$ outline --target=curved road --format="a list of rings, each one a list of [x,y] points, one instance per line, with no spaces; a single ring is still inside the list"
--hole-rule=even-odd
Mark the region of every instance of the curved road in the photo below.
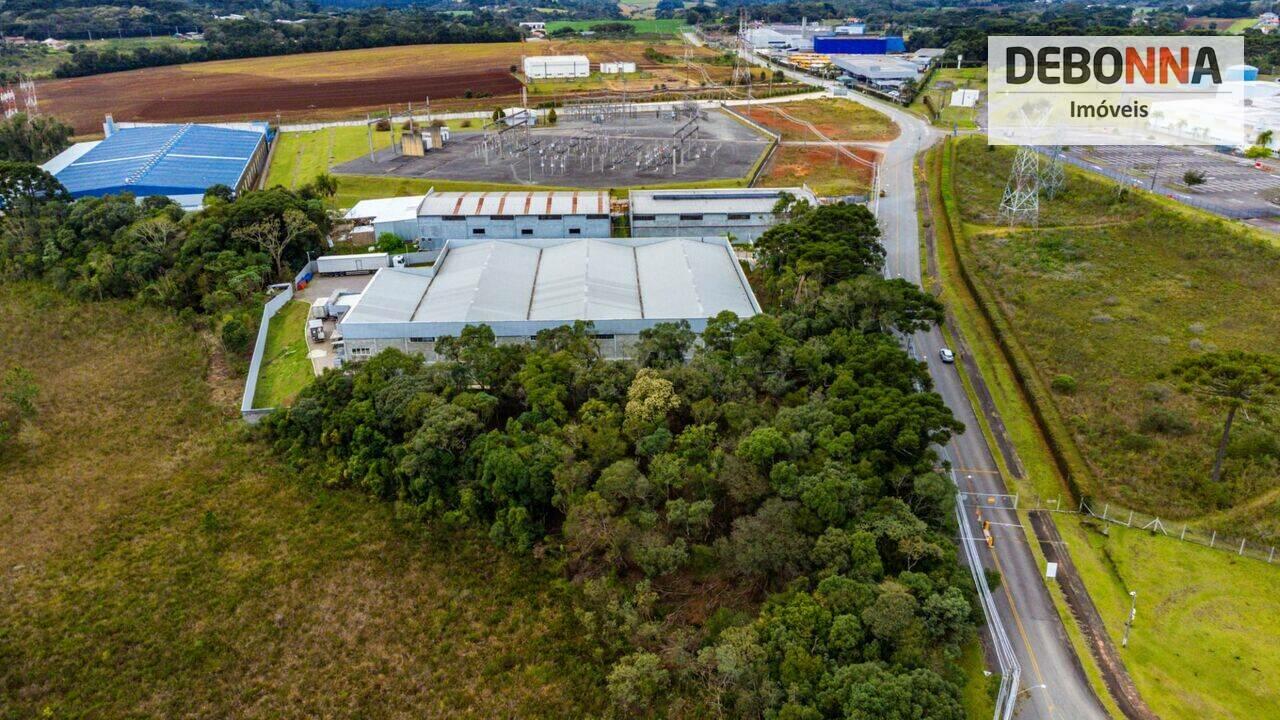
[[[1086,679],[1042,578],[1043,571],[1029,547],[1027,537],[1014,510],[983,510],[996,540],[994,549],[980,548],[984,566],[999,571],[1003,581],[994,594],[999,616],[1023,669],[1016,716],[1021,719],[1050,720],[1094,720],[1108,717]],[[920,244],[914,171],[915,156],[942,138],[944,134],[916,116],[895,106],[852,91],[844,98],[875,109],[891,117],[901,129],[899,137],[887,145],[877,180],[886,197],[872,199],[882,229],[888,275],[921,284]],[[927,362],[936,390],[968,430],[954,439],[948,448],[961,490],[982,496],[1006,494],[1006,488],[959,377],[956,366],[940,362],[939,351],[946,343],[938,328],[912,337],[917,354]],[[790,71],[786,73],[794,79],[831,88],[834,84]],[[764,64],[758,57],[751,61]]]

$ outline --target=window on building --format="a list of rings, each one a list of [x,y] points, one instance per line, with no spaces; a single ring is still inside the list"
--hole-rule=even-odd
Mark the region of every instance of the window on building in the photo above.
[[[581,229],[579,228],[571,228],[567,231],[569,235],[580,235],[581,233]]]
[[[502,221],[509,221],[515,219],[510,215],[492,215],[489,220]]]
[[[538,218],[540,220],[561,220],[563,216],[559,215],[539,215]]]
[[[655,215],[633,215],[632,217],[633,221],[638,222],[651,222],[655,220]]]
[[[472,235],[485,235],[487,230],[483,228],[472,228]]]
[[[699,214],[681,214],[678,218],[682,221],[700,221],[703,219],[703,215]]]
[[[605,214],[589,214],[586,219],[593,220],[609,220],[609,215]]]
[[[595,334],[591,336],[597,340],[611,340],[615,338],[614,334]]]
[[[349,354],[354,358],[366,358],[372,356],[372,349],[368,347],[351,347],[349,350]]]
[[[727,216],[729,220],[747,220],[751,219],[751,215],[748,213],[731,213]]]
[[[432,336],[426,336],[422,337],[409,337],[408,340],[411,343],[432,343],[436,341],[436,338]]]
[[[458,215],[449,215],[441,217],[443,221],[464,221],[466,217]]]
[[[521,235],[526,236],[532,236],[534,232],[532,228],[522,228],[521,231]]]

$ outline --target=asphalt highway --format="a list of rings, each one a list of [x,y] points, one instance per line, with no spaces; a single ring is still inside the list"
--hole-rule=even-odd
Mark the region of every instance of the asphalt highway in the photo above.
[[[940,329],[916,334],[911,340],[920,358],[927,362],[936,390],[967,429],[948,446],[961,492],[971,493],[975,507],[965,508],[973,520],[979,504],[995,539],[994,549],[980,548],[984,566],[998,571],[1003,579],[994,596],[1000,618],[1023,670],[1015,717],[1030,720],[1094,720],[1108,717],[1085,677],[1048,592],[1043,576],[1015,510],[998,508],[1007,489],[991,451],[980,430],[975,413],[958,375],[956,365],[941,362],[939,352],[946,344]],[[943,133],[901,108],[851,91],[844,98],[873,108],[891,117],[901,129],[900,136],[885,148],[877,186],[886,192],[883,198],[873,196],[873,206],[879,218],[887,254],[887,275],[921,283],[920,240],[913,166],[915,157],[943,137]],[[797,80],[833,87],[804,74],[788,72]]]

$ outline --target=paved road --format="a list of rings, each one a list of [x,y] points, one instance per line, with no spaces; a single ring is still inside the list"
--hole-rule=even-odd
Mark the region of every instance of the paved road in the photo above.
[[[1083,674],[1041,576],[1043,571],[1036,561],[1016,513],[1010,510],[985,510],[983,519],[990,520],[997,544],[993,551],[981,550],[985,566],[998,570],[1004,578],[995,598],[1001,619],[1022,667],[1022,684],[1016,718],[1042,720],[1088,720],[1107,717]],[[887,251],[887,274],[921,283],[920,245],[913,166],[915,155],[941,139],[943,133],[898,107],[853,92],[844,97],[888,114],[901,127],[901,136],[888,145],[878,179],[887,196],[875,200]],[[920,356],[927,361],[937,390],[968,431],[954,439],[948,449],[955,464],[962,491],[984,494],[1005,494],[1005,486],[954,365],[942,364],[937,353],[945,343],[940,329],[914,335],[913,342]],[[813,80],[795,73],[797,79]]]

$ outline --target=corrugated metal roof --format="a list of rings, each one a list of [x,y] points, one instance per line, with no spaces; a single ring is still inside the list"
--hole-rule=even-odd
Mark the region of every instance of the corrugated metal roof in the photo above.
[[[796,197],[808,200],[812,206],[818,203],[812,191],[802,187],[781,188],[702,190],[634,190],[630,192],[630,204],[632,213],[647,214],[695,213],[766,213],[771,212],[783,191]]]
[[[419,323],[500,323],[504,321],[547,321],[655,319],[663,320],[708,318],[728,309],[745,318],[758,313],[758,307],[737,265],[731,246],[722,238],[679,238],[655,239],[503,240],[450,242],[434,268],[427,272],[393,268],[379,269],[357,305],[343,318],[344,323],[414,322]]]
[[[374,223],[394,222],[417,219],[417,210],[426,195],[411,196],[361,200],[344,215],[345,219],[351,220],[371,218]]]
[[[131,191],[139,195],[158,194],[200,194],[211,185],[220,184],[235,188],[258,146],[264,139],[264,132],[187,124],[132,127],[118,130],[60,168],[56,168],[57,158],[48,164],[55,167],[54,175],[73,196]]]
[[[573,215],[608,214],[610,210],[608,191],[568,191],[554,192],[501,191],[497,192],[431,192],[424,198],[418,209],[419,216],[483,215]]]

